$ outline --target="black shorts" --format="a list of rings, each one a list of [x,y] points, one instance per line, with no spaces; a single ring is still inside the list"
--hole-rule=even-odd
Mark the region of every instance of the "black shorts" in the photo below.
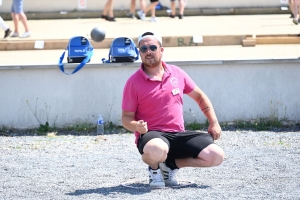
[[[158,0],[150,0],[151,3],[160,1]]]
[[[141,154],[143,154],[143,149],[147,142],[155,138],[159,138],[161,139],[168,144],[169,148],[168,159],[176,159],[192,157],[195,158],[199,155],[199,153],[209,145],[214,143],[213,139],[211,135],[205,132],[194,132],[190,131],[186,132],[170,133],[168,132],[150,131],[145,134],[141,134],[140,138],[138,140],[137,146],[140,153]]]

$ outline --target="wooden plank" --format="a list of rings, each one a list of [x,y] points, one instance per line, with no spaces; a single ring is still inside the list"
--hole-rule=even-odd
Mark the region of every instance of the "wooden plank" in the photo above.
[[[243,43],[242,46],[245,47],[252,47],[256,45],[256,39],[250,38],[252,39],[246,39],[241,42]]]
[[[193,41],[193,36],[181,36],[163,37],[163,47],[174,47],[197,46],[212,46],[233,45],[254,46],[257,44],[300,44],[300,37],[295,34],[284,34],[280,35],[277,34],[273,35],[224,35],[200,36],[197,37],[202,37],[202,42],[198,43]],[[40,50],[34,48],[35,40],[4,40],[0,42],[0,51],[15,50]],[[49,39],[44,41],[44,50],[57,49],[64,49],[68,46],[69,39]],[[100,42],[95,42],[90,39],[92,46],[96,49],[105,48],[109,48],[113,38],[106,38]],[[137,45],[137,38],[132,38],[135,42]],[[254,41],[248,41],[249,40],[256,39],[256,40],[254,45]]]
[[[181,36],[163,37],[163,47],[174,47],[197,46],[209,46],[232,45],[242,45],[242,40],[246,38],[246,35],[217,35],[215,36],[199,36],[203,38],[203,42],[199,43],[194,42],[193,37],[195,36]],[[35,40],[8,40],[4,41],[0,41],[0,51],[13,50],[37,50],[34,48]],[[44,40],[44,50],[59,49],[64,49],[67,47],[69,40],[67,39],[56,39],[52,40]],[[109,48],[111,43],[114,38],[107,38],[100,42],[95,42],[90,39],[92,46],[96,49],[105,48]],[[137,38],[132,38],[135,42],[137,45]]]
[[[36,40],[18,40],[12,41],[6,40],[8,41],[0,41],[0,49],[1,51],[14,50],[38,50],[34,48],[34,43],[35,45]],[[62,39],[58,40],[56,39],[54,40],[43,40],[44,42],[44,46],[43,50],[60,49],[64,50],[68,45],[69,39]],[[96,48],[109,48],[112,39],[108,38],[100,42],[95,42],[91,40],[90,40],[93,47]]]
[[[300,44],[300,37],[257,37],[256,39],[256,43],[259,44]]]
[[[271,34],[269,35],[257,35],[255,36],[261,38],[266,37],[299,37],[299,34]]]
[[[195,46],[213,46],[232,45],[242,45],[242,40],[246,38],[246,36],[244,35],[224,35],[226,36],[221,35],[217,36],[202,36],[203,38],[203,42],[201,43],[194,43],[193,38],[193,36],[184,36],[180,37],[180,36],[167,37],[163,37],[163,46],[166,47],[176,47]]]

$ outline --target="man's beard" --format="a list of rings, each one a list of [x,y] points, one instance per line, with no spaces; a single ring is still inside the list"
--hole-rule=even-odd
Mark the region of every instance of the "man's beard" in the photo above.
[[[148,63],[146,59],[146,62],[143,62],[144,67],[149,68],[153,68],[157,67],[157,64],[158,66],[161,62],[161,57],[157,59],[156,58],[153,62],[149,61],[151,62],[148,61]]]

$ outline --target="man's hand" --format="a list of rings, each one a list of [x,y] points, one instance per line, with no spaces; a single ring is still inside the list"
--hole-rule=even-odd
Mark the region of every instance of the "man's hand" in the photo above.
[[[211,134],[214,140],[218,140],[220,137],[222,130],[218,122],[212,122],[214,123],[210,123],[208,129],[208,133]]]
[[[137,124],[136,125],[136,129],[140,134],[144,134],[148,132],[148,129],[147,122],[142,121],[144,120],[139,120]]]

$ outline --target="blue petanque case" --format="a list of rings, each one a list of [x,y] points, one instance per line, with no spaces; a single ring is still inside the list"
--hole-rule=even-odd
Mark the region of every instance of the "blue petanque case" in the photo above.
[[[68,58],[67,56],[68,63],[80,63],[71,74],[73,74],[80,70],[86,63],[90,62],[90,60],[93,54],[93,50],[94,50],[88,39],[82,36],[75,36],[77,37],[72,37],[69,42],[68,46],[63,53],[60,58],[58,63],[60,70],[64,73],[68,75],[70,75],[70,74],[65,72],[64,67],[63,61],[66,51],[68,51]]]
[[[68,51],[68,58],[67,56],[68,63],[80,63],[86,58],[88,53],[93,50],[93,48],[88,39],[82,36],[77,36],[70,39],[67,49]],[[90,62],[90,58],[89,60],[86,62]]]

